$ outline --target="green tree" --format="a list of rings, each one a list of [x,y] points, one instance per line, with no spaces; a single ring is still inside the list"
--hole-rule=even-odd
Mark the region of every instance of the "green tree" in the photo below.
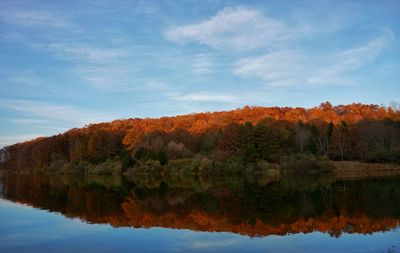
[[[158,160],[159,161],[161,165],[163,165],[167,164],[168,160],[167,154],[166,153],[164,149],[162,149],[159,151],[158,152],[156,156],[156,160]]]

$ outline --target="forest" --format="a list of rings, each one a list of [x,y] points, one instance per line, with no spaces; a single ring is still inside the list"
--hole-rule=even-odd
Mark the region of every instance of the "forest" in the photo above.
[[[2,171],[20,171],[36,173],[58,172],[67,173],[87,173],[100,174],[122,173],[133,168],[149,167],[154,168],[172,167],[188,163],[198,171],[209,171],[217,169],[226,172],[244,170],[253,164],[279,164],[284,168],[292,168],[302,163],[309,167],[326,167],[327,161],[357,161],[379,163],[400,163],[400,111],[396,108],[365,104],[333,105],[329,101],[312,108],[268,107],[246,106],[240,109],[229,111],[198,113],[171,117],[117,120],[107,123],[92,124],[81,128],[74,128],[64,133],[48,137],[44,137],[4,147],[0,154]]]

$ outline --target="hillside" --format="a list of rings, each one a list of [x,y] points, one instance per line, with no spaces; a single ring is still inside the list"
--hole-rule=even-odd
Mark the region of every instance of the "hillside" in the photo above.
[[[271,163],[282,162],[283,158],[288,164],[299,159],[314,157],[319,161],[322,157],[334,160],[360,160],[372,162],[400,162],[400,112],[395,110],[374,105],[356,104],[332,106],[328,101],[319,106],[307,109],[303,108],[277,107],[247,107],[230,111],[200,113],[171,117],[117,120],[109,123],[94,124],[78,129],[72,129],[62,134],[37,139],[4,147],[1,152],[3,170],[43,173],[63,167],[63,173],[83,172],[86,166],[93,166],[93,173],[119,173],[149,161],[156,161],[157,166],[166,166],[171,161],[186,159],[197,159],[200,163],[199,167],[206,168],[215,166],[215,161],[225,169],[245,167],[250,163],[262,161]],[[112,169],[97,166],[104,163]]]

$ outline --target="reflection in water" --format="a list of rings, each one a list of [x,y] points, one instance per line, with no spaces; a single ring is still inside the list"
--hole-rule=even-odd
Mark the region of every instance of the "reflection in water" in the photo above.
[[[92,177],[88,178],[3,175],[0,186],[2,198],[55,212],[59,212],[68,217],[77,217],[89,223],[106,223],[116,227],[159,227],[188,229],[202,231],[232,232],[250,236],[283,235],[290,233],[306,233],[317,231],[328,233],[333,236],[340,236],[342,232],[353,233],[370,233],[378,231],[385,231],[397,227],[400,220],[400,179],[375,179],[346,181],[342,180],[331,182],[322,178],[286,178],[282,179],[272,178],[260,178],[172,177],[157,178],[147,177],[133,180],[111,177]]]

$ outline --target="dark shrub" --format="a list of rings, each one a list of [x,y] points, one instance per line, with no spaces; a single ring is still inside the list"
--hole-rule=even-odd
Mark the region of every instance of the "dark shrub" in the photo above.
[[[310,174],[316,173],[327,172],[332,171],[333,167],[332,163],[331,163],[327,157],[323,156],[318,156],[310,154],[297,154],[293,155],[285,156],[280,160],[280,167],[284,170],[295,173],[312,173]]]
[[[370,163],[376,162],[374,163],[394,162],[398,162],[399,160],[399,155],[400,152],[397,150],[390,151],[384,148],[380,148],[371,151],[366,154],[364,160],[367,162],[372,162]]]

